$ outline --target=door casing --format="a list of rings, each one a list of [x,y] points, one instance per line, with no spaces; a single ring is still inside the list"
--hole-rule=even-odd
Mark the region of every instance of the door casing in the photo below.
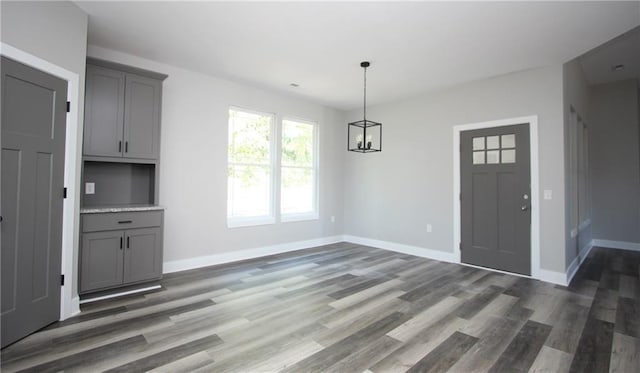
[[[453,231],[454,255],[456,263],[472,266],[461,261],[460,243],[461,239],[461,216],[460,195],[461,191],[460,164],[460,135],[462,131],[514,125],[525,123],[529,124],[531,175],[531,276],[520,275],[493,269],[480,267],[486,269],[526,277],[531,277],[541,279],[540,258],[540,207],[539,166],[538,117],[535,115],[529,116],[503,119],[499,120],[458,125],[453,127],[453,164],[454,168],[453,189]],[[557,279],[557,283],[564,283],[564,280]],[[544,280],[551,280],[546,278]]]
[[[73,287],[77,273],[77,256],[79,244],[79,216],[75,213],[79,211],[80,183],[79,165],[81,164],[82,130],[79,119],[82,102],[80,92],[80,75],[7,44],[0,42],[0,54],[16,61],[67,81],[67,101],[71,102],[70,111],[66,117],[64,185],[67,189],[67,197],[63,203],[62,261],[61,268],[61,274],[65,275],[65,284],[61,287],[60,320],[64,320],[80,312],[79,299],[77,289]]]

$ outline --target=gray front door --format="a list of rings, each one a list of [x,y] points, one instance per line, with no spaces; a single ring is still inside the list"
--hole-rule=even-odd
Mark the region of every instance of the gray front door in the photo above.
[[[461,261],[465,263],[511,272],[530,275],[531,269],[530,225],[531,220],[529,124],[517,125],[461,132]]]
[[[64,165],[67,82],[9,59],[2,57],[1,66],[2,91],[0,103],[1,121],[1,206],[1,295],[1,346],[5,346],[59,319]]]

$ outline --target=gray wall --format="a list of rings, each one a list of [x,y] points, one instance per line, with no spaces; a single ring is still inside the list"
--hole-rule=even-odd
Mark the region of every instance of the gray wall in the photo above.
[[[383,122],[383,149],[382,153],[366,154],[347,153],[344,188],[345,233],[358,236],[453,253],[453,125],[464,124],[531,115],[539,116],[540,168],[540,193],[545,189],[553,190],[553,200],[540,200],[541,225],[540,230],[541,268],[564,273],[565,264],[564,151],[562,93],[562,66],[554,66],[520,72],[474,82],[396,103],[371,107],[367,109],[368,119]],[[361,119],[361,109],[347,113],[349,121]],[[433,233],[427,233],[426,224],[433,224]]]
[[[581,118],[588,126],[590,124],[589,115],[589,90],[588,83],[582,68],[577,58],[563,65],[563,106],[564,128],[564,140],[565,152],[564,156],[565,168],[565,212],[566,224],[565,237],[566,241],[565,258],[565,264],[568,267],[580,251],[589,245],[592,237],[592,224],[585,225],[582,229],[578,229],[581,221],[572,222],[571,209],[573,204],[577,202],[578,195],[572,189],[569,180],[570,176],[569,172],[570,150],[569,125],[572,124],[571,119],[571,109],[572,107]],[[575,229],[579,232],[577,237],[571,237],[571,231]]]
[[[80,186],[80,179],[84,98],[85,70],[88,16],[74,4],[70,2],[22,2],[0,1],[1,25],[0,39],[5,43],[75,73],[79,74],[79,102],[73,104],[78,106],[78,122],[80,126],[75,147],[77,151],[75,163],[76,179],[69,187],[71,192],[76,194],[74,210],[75,217],[79,214],[80,191],[73,186]],[[76,220],[74,227],[73,238],[74,267],[77,268],[79,228],[79,224]],[[77,294],[77,282],[74,275],[72,287],[73,294]]]
[[[590,122],[591,134],[590,149],[593,209],[593,239],[640,243],[640,163],[638,85],[636,79],[613,83],[593,86],[591,90],[590,105]]]
[[[343,234],[342,184],[345,126],[344,113],[299,99],[285,96],[201,74],[99,47],[89,46],[89,56],[100,58],[168,74],[163,86],[161,158],[159,196],[160,204],[167,207],[165,215],[165,262],[187,259],[279,244]],[[284,116],[302,118],[318,122],[320,127],[320,171],[319,220],[239,228],[226,228],[227,174],[227,142],[228,110],[230,105],[277,114],[277,122]],[[336,216],[336,223],[331,223],[330,216]]]

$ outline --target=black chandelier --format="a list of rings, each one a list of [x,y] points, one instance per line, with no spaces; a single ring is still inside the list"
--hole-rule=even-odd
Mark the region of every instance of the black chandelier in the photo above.
[[[364,99],[363,120],[348,123],[348,150],[351,151],[364,153],[381,151],[382,133],[381,128],[382,124],[374,121],[367,120],[366,115],[366,69],[370,66],[370,62],[364,61],[360,65],[364,70]]]

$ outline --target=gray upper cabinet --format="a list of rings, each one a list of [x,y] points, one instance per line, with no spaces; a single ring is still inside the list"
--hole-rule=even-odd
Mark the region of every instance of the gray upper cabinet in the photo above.
[[[123,135],[125,84],[125,73],[88,64],[86,76],[85,118],[84,137],[84,146],[83,151],[85,155],[122,157]]]
[[[125,152],[124,157],[137,158],[157,159],[159,155],[160,131],[160,114],[161,92],[162,87],[160,81],[131,74],[127,74],[126,79],[125,104],[124,130]]]
[[[83,152],[85,157],[103,157],[148,160],[155,160],[159,158],[162,90],[162,80],[167,76],[105,61],[89,59],[87,64],[86,87],[84,141]]]

